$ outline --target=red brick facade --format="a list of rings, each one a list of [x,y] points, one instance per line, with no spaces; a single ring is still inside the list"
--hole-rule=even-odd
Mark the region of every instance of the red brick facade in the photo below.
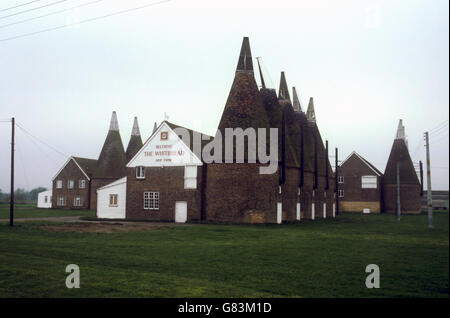
[[[59,209],[90,209],[89,202],[90,184],[88,179],[73,159],[68,162],[53,180],[52,191],[52,207]],[[77,196],[81,198],[81,206],[74,206],[74,200]],[[80,188],[79,180],[85,180],[85,188]],[[65,198],[65,204],[61,206],[58,202],[59,198]],[[73,180],[73,188],[69,190],[68,185],[69,180]],[[61,181],[62,188],[57,188],[57,181]]]
[[[145,179],[140,179],[136,178],[136,168],[127,168],[127,188],[126,219],[154,219],[168,221],[174,221],[175,217],[175,203],[178,201],[187,201],[187,216],[188,220],[201,220],[202,197],[201,192],[202,168],[197,166],[197,185],[196,189],[185,189],[184,184],[184,166],[176,166],[174,167],[145,167]],[[159,192],[159,209],[155,210],[144,209],[144,191]]]
[[[339,183],[339,189],[343,190],[344,196],[339,198],[339,207],[341,212],[362,212],[364,208],[368,208],[373,212],[378,213],[381,211],[382,189],[382,178],[381,173],[369,165],[366,160],[354,152],[343,162],[339,168],[339,176],[343,178],[343,183]],[[376,177],[376,188],[362,188],[362,176],[372,176]]]

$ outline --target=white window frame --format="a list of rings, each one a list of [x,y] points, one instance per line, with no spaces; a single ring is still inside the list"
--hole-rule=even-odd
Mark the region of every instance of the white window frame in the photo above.
[[[62,189],[63,182],[61,181],[63,180],[57,180],[56,183],[56,188],[58,189]]]
[[[344,190],[342,189],[338,189],[338,196],[339,198],[343,198],[344,196]]]
[[[73,189],[74,187],[74,180],[68,180],[67,187],[69,189]]]
[[[66,204],[66,198],[62,196],[61,197],[57,197],[57,206],[65,206]]]
[[[84,189],[86,186],[86,180],[84,179],[80,179],[79,182],[79,189]]]
[[[149,191],[144,191],[143,194],[143,206],[144,210],[159,210],[159,201],[160,195],[159,197],[159,192]]]
[[[136,169],[136,179],[145,179],[145,167],[143,166],[137,166]]]
[[[191,166],[187,165],[185,166],[184,181],[184,188],[187,189],[196,189],[197,187],[197,166]]]
[[[340,184],[344,183],[344,176],[338,176],[338,183],[342,183]]]
[[[109,206],[112,207],[117,207],[118,205],[118,194],[110,194],[109,197]],[[110,200],[113,199],[112,201]],[[115,201],[115,203],[113,202]],[[114,199],[115,197],[115,200]]]
[[[365,176],[361,176],[361,188],[364,189],[377,189],[377,176],[371,175],[363,175]],[[368,178],[370,180],[372,180],[372,182],[367,182]],[[365,178],[365,182],[364,180]]]
[[[44,196],[44,203],[48,203],[48,196]]]
[[[76,207],[81,207],[82,205],[82,198],[80,196],[76,196],[75,198],[74,196],[73,202],[73,206]]]

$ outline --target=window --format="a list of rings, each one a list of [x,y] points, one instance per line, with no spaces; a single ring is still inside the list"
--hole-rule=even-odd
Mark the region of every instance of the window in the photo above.
[[[48,201],[48,196],[45,196],[44,199],[44,203],[47,203]]]
[[[84,189],[86,185],[86,180],[82,179],[80,180],[79,181],[79,187],[80,189]]]
[[[66,204],[66,198],[64,197],[57,197],[57,205],[60,206],[65,206]]]
[[[361,188],[366,189],[364,188],[372,189],[376,189],[377,187],[377,177],[375,176],[362,176],[361,179]]]
[[[338,197],[340,197],[340,198],[344,197],[344,190],[340,189],[338,191]]]
[[[344,183],[344,176],[338,176],[338,183]]]
[[[159,208],[159,192],[144,192],[144,209],[154,210],[158,210]]]
[[[57,180],[56,184],[56,188],[61,189],[62,187],[62,180]]]
[[[141,166],[137,166],[139,167],[136,167],[136,178],[140,179],[144,179],[145,177],[145,167]]]
[[[109,206],[118,206],[118,194],[110,194],[109,201]]]
[[[74,197],[73,206],[77,207],[81,207],[82,206],[82,202],[81,197]]]
[[[73,189],[74,187],[74,181],[72,180],[68,180],[68,189]]]
[[[184,188],[187,189],[196,189],[197,183],[197,166],[185,166],[184,184]]]

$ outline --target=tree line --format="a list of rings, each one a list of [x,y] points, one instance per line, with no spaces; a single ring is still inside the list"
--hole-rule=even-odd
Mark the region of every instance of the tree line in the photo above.
[[[17,203],[24,203],[31,202],[35,203],[36,202],[38,197],[38,193],[39,193],[48,189],[42,187],[38,187],[28,191],[27,191],[23,188],[19,188],[14,191],[14,201]],[[10,200],[10,193],[3,193],[1,188],[0,190],[0,202],[4,203],[8,203]]]

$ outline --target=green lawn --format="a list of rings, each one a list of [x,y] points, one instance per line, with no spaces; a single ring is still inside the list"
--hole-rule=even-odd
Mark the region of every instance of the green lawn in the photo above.
[[[195,224],[142,232],[116,233],[111,234],[52,232],[39,229],[43,222],[22,222],[12,229],[5,223],[0,223],[0,297],[251,297],[449,297],[449,250],[448,213],[434,213],[435,230],[427,230],[427,215],[403,216],[399,223],[393,215],[377,215],[343,214],[334,220],[303,221],[296,224],[270,225],[233,225]],[[80,265],[81,289],[67,289],[65,285],[65,266],[72,263]],[[381,289],[367,289],[365,285],[365,267],[369,264],[379,264],[381,275]]]
[[[87,210],[74,210],[52,209],[38,209],[35,204],[15,204],[14,218],[20,219],[18,218],[40,217],[63,216],[86,216],[95,217],[95,211]],[[9,204],[0,204],[0,219],[5,219],[10,217],[10,208]]]

